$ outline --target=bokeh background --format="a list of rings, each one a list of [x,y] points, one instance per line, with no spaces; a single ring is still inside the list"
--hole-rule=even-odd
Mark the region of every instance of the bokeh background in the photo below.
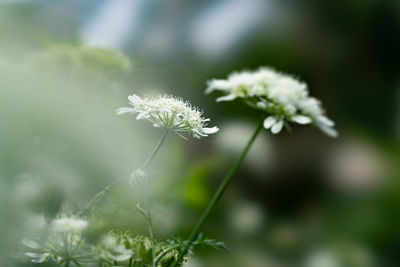
[[[135,93],[141,95],[171,94],[182,97],[202,109],[213,125],[222,128],[219,133],[204,139],[186,141],[171,134],[151,167],[153,206],[156,234],[161,240],[173,235],[186,237],[219,182],[252,133],[258,114],[239,102],[216,104],[213,96],[204,96],[207,79],[226,77],[231,71],[268,66],[296,75],[309,84],[311,94],[321,99],[330,117],[336,121],[341,137],[331,140],[312,127],[295,127],[292,133],[285,132],[275,136],[263,131],[204,230],[207,235],[225,242],[232,249],[230,253],[200,249],[187,267],[260,266],[350,267],[399,266],[400,260],[400,2],[388,0],[348,0],[344,1],[212,0],[200,1],[168,0],[0,0],[0,230],[2,266],[32,266],[26,259],[21,260],[21,239],[32,232],[35,225],[64,213],[73,213],[109,183],[126,176],[142,164],[163,133],[144,121],[136,122],[133,116],[115,116],[115,108],[127,105],[127,95]],[[133,207],[136,192],[126,184],[117,187],[104,199],[91,223],[93,237],[114,229],[145,233],[144,221]]]

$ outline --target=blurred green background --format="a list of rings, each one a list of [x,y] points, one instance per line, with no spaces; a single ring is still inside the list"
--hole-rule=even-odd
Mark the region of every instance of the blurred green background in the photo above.
[[[187,236],[220,180],[251,135],[258,114],[239,102],[216,104],[213,97],[203,94],[207,79],[225,77],[234,70],[251,69],[267,65],[298,76],[309,84],[311,94],[321,99],[329,115],[336,123],[341,137],[332,140],[310,127],[295,127],[294,131],[273,136],[267,131],[263,131],[218,207],[204,228],[205,233],[226,243],[232,249],[231,253],[199,249],[195,258],[186,264],[191,267],[216,266],[293,266],[320,267],[353,266],[400,266],[400,96],[400,2],[388,0],[304,1],[248,0],[187,1],[183,0],[0,0],[0,229],[2,266],[16,266],[21,251],[20,240],[32,231],[35,225],[60,213],[73,213],[109,183],[126,176],[142,164],[163,133],[146,122],[136,122],[133,116],[115,116],[115,109],[126,105],[129,94],[171,94],[182,97],[202,109],[213,125],[221,128],[219,133],[204,139],[186,141],[171,134],[151,167],[153,206],[156,234],[161,239],[174,235]],[[104,199],[91,223],[94,236],[115,229],[145,232],[145,223],[133,207],[136,197],[134,190],[125,184],[116,188]]]

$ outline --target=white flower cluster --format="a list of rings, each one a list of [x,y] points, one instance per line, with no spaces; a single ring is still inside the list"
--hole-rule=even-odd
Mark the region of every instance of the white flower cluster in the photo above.
[[[71,217],[64,217],[57,219],[52,222],[52,226],[54,231],[57,232],[74,233],[79,232],[83,230],[88,226],[88,222],[85,220],[77,218]]]
[[[161,127],[173,131],[182,137],[184,137],[179,133],[186,132],[197,138],[207,136],[215,133],[219,130],[217,127],[207,128],[206,123],[210,120],[203,117],[203,112],[193,106],[188,102],[186,102],[181,99],[166,95],[155,98],[142,98],[136,95],[132,95],[127,98],[132,107],[122,107],[117,110],[118,115],[126,113],[137,113],[137,119],[146,119],[153,123],[154,127]]]
[[[320,101],[315,98],[309,96],[307,85],[286,74],[278,72],[268,67],[263,67],[254,72],[246,71],[233,73],[226,79],[214,79],[208,82],[208,87],[205,93],[210,93],[216,90],[226,93],[224,96],[217,98],[217,102],[224,101],[230,101],[239,98],[245,99],[246,103],[253,107],[266,112],[271,115],[264,120],[264,127],[271,130],[271,132],[275,134],[280,132],[286,122],[294,122],[300,124],[308,124],[313,123],[329,136],[334,137],[338,135],[336,130],[333,128],[334,122],[325,116]]]
[[[91,258],[90,253],[91,248],[87,246],[82,236],[81,232],[88,226],[88,221],[74,217],[64,216],[51,222],[50,229],[46,229],[46,235],[41,235],[46,239],[41,239],[37,241],[25,239],[21,242],[32,251],[25,253],[33,263],[42,263],[51,260],[55,262],[59,265],[68,265],[72,262],[79,266]]]

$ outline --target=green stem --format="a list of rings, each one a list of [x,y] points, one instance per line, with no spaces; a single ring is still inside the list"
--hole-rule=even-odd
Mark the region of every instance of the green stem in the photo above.
[[[154,258],[153,262],[153,266],[157,266],[157,263],[167,254],[171,251],[172,251],[180,247],[180,245],[176,245],[171,247],[167,249],[166,249],[160,253],[158,254],[156,258]]]
[[[159,150],[161,146],[165,140],[169,131],[170,130],[166,129],[162,137],[157,145],[155,149],[151,155],[146,161],[143,165],[141,169],[144,170],[149,164],[155,156]]]
[[[219,186],[217,190],[213,196],[210,202],[205,210],[191,233],[187,243],[183,247],[179,255],[177,260],[174,264],[173,267],[177,265],[181,261],[188,251],[190,247],[193,243],[197,237],[199,233],[201,228],[207,219],[218,203],[224,193],[232,178],[235,173],[241,164],[249,150],[263,126],[263,122],[266,116],[263,114],[259,121],[257,126],[253,134],[240,155]]]
[[[151,212],[150,211],[150,206],[148,202],[148,198],[145,196],[144,200],[146,208],[147,217],[147,221],[149,236],[151,241],[152,259],[153,261],[156,255],[155,246],[155,245],[153,228]],[[155,267],[154,263],[153,262],[153,267]]]
[[[110,191],[110,190],[121,182],[125,180],[126,180],[126,178],[122,178],[118,180],[107,186],[101,191],[96,194],[87,205],[80,213],[80,215],[89,215],[92,210],[93,207],[102,200],[108,191]]]
[[[147,196],[145,194],[143,198],[144,199],[144,203],[147,215],[147,220],[149,236],[151,241],[152,251],[152,259],[154,259],[156,254],[155,247],[154,235],[152,222],[152,218],[149,205]],[[149,164],[155,156],[159,150],[161,146],[165,140],[169,131],[167,128],[155,149],[151,155],[146,161],[143,165],[141,169],[144,170]]]

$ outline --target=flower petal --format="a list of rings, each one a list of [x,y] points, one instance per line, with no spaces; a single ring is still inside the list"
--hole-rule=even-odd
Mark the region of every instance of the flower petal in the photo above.
[[[234,100],[236,97],[236,95],[232,94],[228,94],[228,95],[220,97],[216,99],[216,102],[229,101]]]
[[[123,261],[127,260],[133,256],[130,254],[121,254],[123,255],[112,256],[113,260],[116,261]]]
[[[277,134],[278,133],[282,130],[283,126],[283,121],[282,119],[276,123],[272,126],[271,131],[273,134]]]
[[[270,116],[265,119],[263,124],[265,129],[268,129],[272,127],[272,124],[273,126],[276,122],[276,118],[272,116]]]
[[[338,137],[339,134],[338,133],[334,128],[324,125],[318,125],[318,126],[320,129],[322,131],[327,135],[330,137],[334,138]]]
[[[312,122],[312,121],[309,117],[301,115],[295,115],[297,116],[293,116],[291,119],[295,122],[299,124],[308,124]]]
[[[121,115],[122,114],[134,112],[134,109],[133,108],[125,107],[120,107],[122,108],[118,108],[116,111],[117,115]]]
[[[143,101],[142,100],[139,96],[138,96],[134,94],[130,96],[128,96],[128,99],[133,106],[135,106]]]
[[[146,114],[143,112],[142,112],[138,114],[136,118],[138,120],[142,120],[140,119],[146,118]]]
[[[267,103],[264,101],[261,101],[257,102],[256,106],[260,108],[265,109],[267,108]]]
[[[202,128],[202,132],[205,134],[213,134],[219,131],[219,128],[215,126],[211,128]]]
[[[212,92],[217,90],[220,91],[227,91],[230,86],[230,83],[225,80],[224,80],[212,79],[214,80],[210,80],[207,85],[208,85],[207,89],[205,91],[206,94],[210,94]]]
[[[334,126],[334,122],[325,116],[321,115],[323,116],[319,116],[317,119],[318,123],[323,124],[329,127],[333,127]]]
[[[36,263],[42,263],[46,261],[50,256],[50,253],[43,253],[39,258],[35,258],[31,259],[31,262]]]
[[[30,248],[35,249],[40,249],[41,247],[41,245],[40,245],[36,242],[32,240],[28,239],[23,239],[22,242],[24,245]]]

